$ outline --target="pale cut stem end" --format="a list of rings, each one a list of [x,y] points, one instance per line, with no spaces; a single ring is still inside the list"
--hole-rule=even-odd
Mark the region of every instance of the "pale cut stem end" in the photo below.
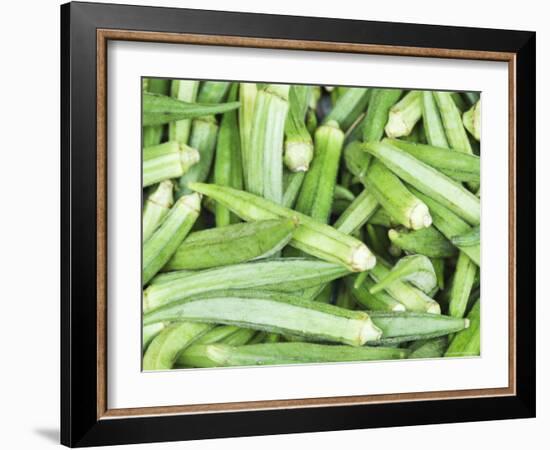
[[[396,138],[404,136],[408,136],[412,131],[412,127],[406,121],[404,115],[400,112],[390,112],[388,122],[385,128],[386,135],[390,138]]]
[[[294,172],[304,172],[308,170],[313,157],[313,146],[311,143],[303,142],[286,142],[285,149],[284,162],[288,169]]]
[[[165,180],[158,184],[157,188],[147,199],[147,201],[168,209],[173,205],[173,189],[174,185],[171,180]]]
[[[382,330],[376,326],[372,320],[367,316],[362,327],[360,331],[359,340],[359,345],[363,345],[367,342],[380,340],[382,336]]]
[[[180,160],[182,168],[184,174],[188,172],[189,169],[200,161],[200,154],[198,150],[194,148],[182,144],[180,147]]]
[[[376,258],[372,252],[364,245],[360,245],[355,248],[352,252],[351,260],[350,265],[353,270],[359,272],[363,272],[372,269],[376,264]]]
[[[410,225],[413,230],[416,230],[429,227],[432,223],[432,218],[430,214],[427,206],[423,203],[419,203],[413,207],[410,213]]]
[[[430,301],[428,304],[426,311],[427,313],[436,314],[441,314],[441,310],[440,306],[437,302],[433,301]]]
[[[394,312],[405,312],[406,310],[405,306],[401,304],[395,304],[397,305],[393,306],[391,310]]]
[[[466,318],[464,320],[464,327],[465,329],[469,328],[470,324],[470,320]]]
[[[193,212],[199,213],[201,204],[201,194],[197,193],[192,193],[194,194],[185,195],[180,198],[176,203],[184,206]]]

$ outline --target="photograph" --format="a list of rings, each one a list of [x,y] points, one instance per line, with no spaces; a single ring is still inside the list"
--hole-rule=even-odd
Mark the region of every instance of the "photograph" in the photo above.
[[[142,315],[141,370],[155,371],[304,364],[334,364],[428,358],[444,362],[448,358],[475,358],[481,356],[480,251],[480,160],[482,91],[420,90],[397,86],[313,85],[252,80],[180,79],[142,76],[141,83],[141,136],[142,173],[140,190],[142,198],[141,251]]]

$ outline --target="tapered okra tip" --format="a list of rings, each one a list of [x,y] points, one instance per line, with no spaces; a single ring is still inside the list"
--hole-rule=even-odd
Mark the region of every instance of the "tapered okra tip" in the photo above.
[[[352,252],[351,261],[350,265],[354,271],[361,272],[372,269],[376,264],[376,258],[372,252],[365,245],[361,245],[354,248]]]
[[[288,169],[294,172],[304,172],[308,170],[313,157],[313,147],[311,143],[305,142],[288,142],[285,146],[284,162]]]
[[[429,227],[432,223],[432,218],[429,211],[428,207],[423,203],[417,203],[412,209],[410,213],[410,225],[413,230],[416,230]]]

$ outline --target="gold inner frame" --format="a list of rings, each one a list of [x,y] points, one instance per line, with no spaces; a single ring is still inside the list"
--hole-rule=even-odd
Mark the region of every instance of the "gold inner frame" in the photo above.
[[[97,420],[123,417],[183,414],[212,413],[274,409],[339,406],[410,401],[441,400],[482,397],[511,396],[516,395],[516,265],[515,261],[516,243],[515,229],[516,213],[515,138],[516,118],[515,91],[516,77],[516,53],[363,44],[255,38],[228,36],[152,32],[106,29],[97,29],[97,36],[97,250]],[[428,57],[499,61],[508,62],[509,84],[509,230],[508,235],[509,257],[509,348],[508,387],[481,389],[437,391],[410,393],[349,396],[239,402],[173,406],[109,409],[107,403],[107,296],[106,291],[107,269],[107,232],[106,228],[107,196],[107,44],[109,40],[243,47],[392,55],[397,56]]]

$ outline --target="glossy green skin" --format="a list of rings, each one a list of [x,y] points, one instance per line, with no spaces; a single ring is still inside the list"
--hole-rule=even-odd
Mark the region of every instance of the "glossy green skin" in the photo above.
[[[278,293],[245,291],[234,291],[232,292],[220,292],[172,303],[145,314],[144,325],[170,320],[178,322],[187,321],[233,325],[265,331],[306,337],[310,339],[337,342],[355,346],[363,345],[367,340],[377,341],[380,337],[380,331],[374,326],[366,312],[350,311],[330,305],[310,301],[290,295]]]
[[[477,271],[477,265],[463,252],[461,252],[458,258],[456,267],[452,282],[450,294],[449,307],[449,315],[456,317],[463,317],[466,309]]]
[[[315,134],[315,155],[310,168],[307,172],[296,203],[296,210],[311,217],[316,220],[322,223],[327,223],[331,211],[339,164],[344,139],[344,135],[335,122],[331,122],[318,128]]]
[[[449,177],[457,181],[472,181],[479,182],[480,178],[480,159],[478,156],[459,152],[449,152],[448,149],[394,139],[387,139],[387,142],[405,151],[421,161],[440,171]]]
[[[218,104],[224,101],[230,89],[232,84],[231,82],[209,81],[205,81],[201,83],[201,84],[197,100],[199,103],[212,104]]]
[[[171,257],[188,233],[199,215],[199,211],[187,205],[188,197],[183,197],[176,202],[159,227],[148,240],[143,243],[142,270],[142,281],[143,285],[147,284],[166,263]],[[196,204],[200,205],[199,200]]]
[[[450,334],[460,331],[468,327],[468,323],[465,319],[435,314],[410,312],[383,312],[373,311],[369,313],[373,321],[382,331],[382,338],[378,343],[382,345],[392,343],[396,343],[433,338]]]
[[[143,93],[142,105],[143,109],[142,126],[151,126],[160,125],[179,120],[195,118],[210,115],[223,113],[232,110],[236,109],[240,106],[240,102],[235,102],[211,105],[195,103],[188,103],[180,101],[174,98],[163,95],[148,93]]]
[[[252,221],[271,219],[279,217],[297,218],[299,225],[293,236],[290,245],[311,255],[327,261],[340,264],[352,271],[362,271],[353,262],[353,256],[357,249],[365,249],[366,247],[362,242],[327,225],[320,223],[305,215],[298,212],[281,206],[262,198],[246,192],[210,184],[192,183],[190,188],[224,204],[236,214],[245,220]]]
[[[366,117],[365,124],[363,130],[363,142],[375,142],[380,140],[384,133],[384,128],[388,121],[388,117],[390,109],[399,99],[403,91],[399,89],[382,89],[374,88],[372,91]]]
[[[430,91],[423,91],[422,106],[423,122],[427,141],[430,145],[442,148],[448,148],[449,146],[439,111],[432,92]]]
[[[443,205],[411,187],[411,191],[428,205],[433,220],[433,224],[447,239],[452,240],[456,236],[462,235],[471,231],[472,227],[467,223]],[[480,246],[478,245],[466,246],[459,245],[458,248],[465,253],[479,266],[480,264]]]
[[[457,333],[453,338],[449,345],[448,349],[445,353],[445,357],[455,357],[476,356],[480,356],[480,301],[478,299],[472,308],[467,317],[470,321],[470,327]]]
[[[176,279],[158,284],[151,284],[144,292],[144,311],[148,311],[170,303],[206,292],[229,289],[268,289],[287,292],[313,287],[346,275],[349,273],[346,269],[337,264],[317,260],[302,258],[282,258],[256,262],[231,265],[197,272],[192,274],[184,273],[181,279]]]
[[[158,334],[149,345],[143,358],[143,370],[147,371],[154,370],[167,370],[173,367],[177,359],[179,354],[199,337],[210,330],[214,326],[209,324],[182,322],[184,323],[175,323],[170,325]]]
[[[373,143],[365,144],[364,149],[376,157],[389,169],[404,181],[410,184],[420,191],[433,198],[453,211],[472,225],[478,225],[480,221],[480,202],[478,198],[459,183],[414,157],[408,153],[385,141],[381,143]]]
[[[229,265],[267,257],[275,254],[283,248],[290,240],[297,225],[292,219],[278,219],[246,223],[242,223],[191,233],[178,248],[164,269],[168,271],[186,269],[193,270],[210,268]]]
[[[287,342],[283,343],[270,343],[250,345],[235,347],[218,344],[207,346],[194,346],[185,352],[183,360],[187,366],[196,367],[220,367],[266,365],[297,364],[336,362],[368,361],[375,360],[400,359],[406,358],[409,352],[405,349],[377,347],[350,347],[346,346]]]
[[[305,178],[305,172],[285,172],[283,179],[284,191],[282,205],[287,208],[293,208],[296,201],[302,185]]]
[[[347,130],[365,110],[370,99],[369,89],[365,88],[348,88],[337,100],[329,114],[324,118],[324,124],[332,120],[336,121],[342,130]]]
[[[412,253],[419,254],[435,258],[443,258],[455,256],[457,252],[456,247],[452,245],[450,241],[443,236],[434,226],[418,230],[407,231],[405,230],[391,230],[388,234],[389,238],[393,244],[405,251]]]

